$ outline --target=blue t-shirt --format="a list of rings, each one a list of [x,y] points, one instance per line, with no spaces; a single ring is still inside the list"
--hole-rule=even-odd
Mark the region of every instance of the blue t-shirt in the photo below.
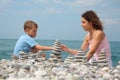
[[[18,40],[15,46],[14,51],[14,55],[18,56],[19,58],[19,52],[22,51],[26,53],[29,53],[32,47],[33,47],[37,44],[35,40],[27,34],[23,34]]]

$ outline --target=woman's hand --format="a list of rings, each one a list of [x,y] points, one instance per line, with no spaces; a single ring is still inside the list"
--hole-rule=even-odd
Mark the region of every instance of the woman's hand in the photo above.
[[[69,50],[69,48],[65,45],[62,44],[61,47],[62,51],[64,51],[68,52]]]

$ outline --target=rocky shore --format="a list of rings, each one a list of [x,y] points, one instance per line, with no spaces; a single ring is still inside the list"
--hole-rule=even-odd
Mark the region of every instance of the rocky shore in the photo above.
[[[51,54],[51,58],[47,59],[46,58],[45,56],[41,56],[45,53],[41,51],[42,52],[36,53],[38,54],[33,54],[29,55],[29,56],[21,52],[22,57],[18,59],[14,57],[13,58],[12,60],[6,60],[4,59],[0,60],[0,80],[120,80],[120,61],[119,61],[117,66],[113,67],[105,66],[103,65],[101,66],[97,64],[95,65],[90,64],[85,61],[84,60],[80,62],[73,59],[73,56],[69,56],[65,61],[58,60],[52,55]],[[77,56],[78,57],[81,55]]]

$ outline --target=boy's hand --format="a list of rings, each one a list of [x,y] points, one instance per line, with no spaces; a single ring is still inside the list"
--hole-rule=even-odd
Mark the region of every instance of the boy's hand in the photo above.
[[[34,47],[30,50],[32,51],[30,52],[37,53],[39,50]]]

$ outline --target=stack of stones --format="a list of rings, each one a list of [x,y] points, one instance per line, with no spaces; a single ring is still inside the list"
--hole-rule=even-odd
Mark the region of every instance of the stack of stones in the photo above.
[[[27,53],[29,54],[22,52],[24,51],[20,51],[19,55],[20,53],[20,58],[21,60],[30,59],[36,59],[34,60],[40,59],[44,57],[46,60],[46,56],[43,55],[45,55],[44,51],[39,51],[36,53],[31,53],[33,52]]]
[[[53,46],[54,48],[52,51],[53,55],[56,56],[56,57],[58,61],[62,61],[61,54],[61,44],[59,40],[56,40]]]
[[[64,60],[68,62],[73,62],[74,60],[74,56],[71,54]]]
[[[108,60],[106,58],[106,54],[104,50],[101,50],[98,58],[98,65],[99,67],[103,67],[108,66]]]
[[[33,59],[37,61],[41,61],[46,60],[46,54],[44,53],[45,52],[40,50],[36,53],[30,53],[29,58],[29,59]]]
[[[42,57],[46,58],[46,55],[44,51],[40,50],[37,52],[37,58],[44,58]]]
[[[29,57],[28,55],[29,59],[36,59],[37,55],[36,53],[32,54],[34,53],[29,53]]]
[[[92,66],[97,66],[98,65],[97,61],[93,56],[91,63]]]
[[[58,61],[56,55],[52,54],[50,54],[50,56],[49,61],[52,62],[57,63]]]
[[[20,54],[20,58],[21,60],[28,59],[28,54],[23,52],[24,51],[20,51],[19,54]]]
[[[86,55],[84,51],[80,50],[78,52],[74,57],[75,62],[82,62],[80,63],[86,62],[86,58],[85,55]]]

